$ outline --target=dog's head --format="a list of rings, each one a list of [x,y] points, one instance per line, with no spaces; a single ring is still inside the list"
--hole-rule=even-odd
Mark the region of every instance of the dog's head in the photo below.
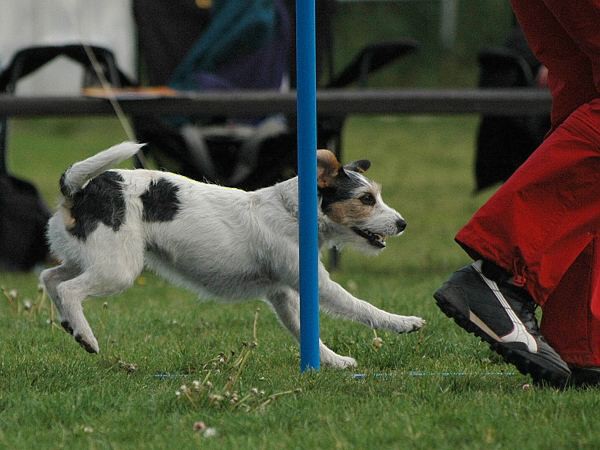
[[[342,241],[335,244],[349,243],[363,250],[377,252],[385,248],[385,241],[387,237],[401,234],[406,226],[406,222],[399,213],[384,203],[382,199],[380,186],[363,175],[370,166],[370,160],[360,160],[342,166],[337,160],[333,153],[328,150],[318,150],[317,154],[318,170],[318,187],[321,198],[321,208],[324,214],[333,222],[346,228]]]

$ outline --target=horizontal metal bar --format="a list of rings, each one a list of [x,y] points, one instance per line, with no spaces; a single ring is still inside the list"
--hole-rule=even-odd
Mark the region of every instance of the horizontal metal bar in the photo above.
[[[437,90],[433,89],[371,90],[320,90],[317,95],[318,114],[329,116],[345,116],[355,114],[483,114],[506,115],[544,114],[550,112],[551,98],[547,90],[525,88],[521,89],[459,89]],[[134,116],[159,115],[212,116],[219,115],[252,117],[276,113],[296,115],[296,92],[286,93],[266,91],[237,91],[231,92],[181,93],[175,96],[124,95],[117,97],[124,112]],[[0,95],[0,116],[101,115],[114,114],[113,108],[106,98],[75,96],[22,96]]]

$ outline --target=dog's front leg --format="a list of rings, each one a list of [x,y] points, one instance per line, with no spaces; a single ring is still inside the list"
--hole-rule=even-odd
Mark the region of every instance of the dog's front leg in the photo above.
[[[268,294],[267,299],[275,311],[280,321],[290,332],[299,341],[300,331],[299,308],[299,297],[298,292],[290,288],[282,287]],[[322,364],[337,368],[344,368],[356,366],[356,362],[353,358],[342,356],[325,346],[319,339],[320,360]]]
[[[322,309],[329,313],[336,315],[343,318],[359,322],[375,329],[386,329],[400,333],[412,332],[421,328],[426,323],[422,318],[413,316],[403,316],[389,313],[353,296],[337,283],[331,280],[327,271],[321,266],[319,272],[320,305]]]

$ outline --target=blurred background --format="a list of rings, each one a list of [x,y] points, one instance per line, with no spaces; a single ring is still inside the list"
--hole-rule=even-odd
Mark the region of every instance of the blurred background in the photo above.
[[[334,21],[335,65],[341,67],[365,44],[365,40],[382,41],[404,37],[413,38],[421,44],[418,52],[407,57],[406,63],[383,69],[370,79],[369,86],[450,87],[477,87],[478,73],[477,53],[483,48],[502,45],[514,24],[512,12],[508,1],[500,0],[381,0],[347,0],[336,2],[336,12]]]
[[[348,64],[361,48],[370,43],[408,38],[416,40],[420,45],[419,51],[402,63],[385,68],[370,78],[369,87],[405,86],[410,87],[457,87],[476,86],[478,77],[477,52],[485,47],[503,44],[514,23],[509,1],[499,0],[321,0],[316,2],[330,14],[333,72],[337,73]],[[100,2],[89,0],[58,0],[50,2],[35,0],[0,0],[3,13],[0,17],[0,66],[7,64],[14,51],[21,47],[36,44],[53,44],[82,39],[111,48],[115,52],[119,66],[132,76],[136,74],[137,57],[136,53],[137,37],[131,1],[122,0],[107,0]],[[59,77],[53,76],[51,87],[52,92],[73,90],[78,78],[72,67],[62,61]],[[20,88],[25,92],[48,90],[48,78],[25,80]],[[213,4],[209,0],[169,2],[169,8],[173,9],[184,3],[195,3],[201,8],[210,8]]]
[[[83,88],[102,88],[102,76],[117,88],[135,89],[162,86],[177,90],[210,90],[259,89],[287,91],[294,88],[294,0],[169,0],[59,0],[44,2],[37,0],[0,0],[0,90],[9,95],[80,95]],[[115,116],[27,117],[0,117],[0,153],[7,164],[0,166],[0,270],[29,270],[45,260],[43,228],[58,197],[57,180],[68,165],[127,138],[150,143],[143,151],[150,166],[233,187],[256,189],[295,175],[295,118],[274,114],[249,120],[232,117],[128,117],[134,136]],[[374,89],[421,89],[536,86],[539,64],[531,60],[506,0],[317,0],[317,63],[319,87],[345,90]],[[405,167],[414,167],[413,174],[433,185],[399,187],[416,191],[420,197],[436,197],[435,183],[445,184],[437,173],[451,167],[459,168],[462,183],[456,190],[466,197],[505,180],[532,151],[547,129],[546,118],[458,116],[445,117],[401,115],[382,117],[360,117],[350,114],[343,117],[318,117],[318,146],[333,149],[342,160],[367,157],[380,160],[380,169],[373,170],[373,177],[394,186],[398,177],[408,177]],[[108,49],[108,56],[98,52],[99,68],[92,66],[82,45]],[[49,49],[75,44],[68,54],[46,59]],[[462,214],[441,234],[442,242],[450,242],[453,231],[463,219]],[[44,47],[19,62],[14,55],[31,46]],[[433,156],[417,165],[414,149]],[[439,168],[441,153],[455,158]],[[18,252],[22,264],[12,264]],[[129,164],[139,168],[140,160]]]

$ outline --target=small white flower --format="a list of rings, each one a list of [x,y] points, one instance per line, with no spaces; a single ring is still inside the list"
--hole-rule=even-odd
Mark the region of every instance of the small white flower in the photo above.
[[[208,427],[204,430],[203,435],[204,437],[209,438],[216,437],[218,434],[216,428],[212,427]]]
[[[218,402],[223,401],[224,397],[220,395],[216,394],[212,394],[208,397],[211,402]]]
[[[86,433],[93,433],[94,429],[90,426],[84,426],[83,431]]]

